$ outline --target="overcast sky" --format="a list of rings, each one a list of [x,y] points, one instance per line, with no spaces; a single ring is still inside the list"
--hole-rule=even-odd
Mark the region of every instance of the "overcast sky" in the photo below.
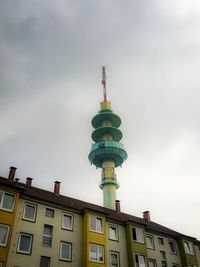
[[[200,220],[200,69],[200,0],[129,0],[121,1],[117,0],[85,1],[63,0],[53,1],[27,0],[8,1],[0,2],[0,120],[1,124],[0,139],[0,175],[7,177],[9,166],[17,166],[17,175],[23,183],[26,177],[34,177],[33,186],[53,191],[55,179],[61,181],[61,194],[102,205],[103,192],[99,189],[100,170],[89,164],[88,156],[92,141],[90,136],[92,132],[91,119],[99,110],[99,103],[102,99],[101,66],[107,65],[107,77],[108,97],[112,104],[113,111],[121,117],[123,136],[122,142],[125,146],[129,156],[123,167],[115,169],[120,185],[117,194],[124,212],[141,217],[143,211],[150,210],[152,220],[185,234],[200,238],[199,226]]]

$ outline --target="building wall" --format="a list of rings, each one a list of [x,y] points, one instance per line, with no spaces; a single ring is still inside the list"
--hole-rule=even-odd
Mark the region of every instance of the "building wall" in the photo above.
[[[107,261],[107,266],[110,266],[110,256],[109,258],[110,251],[118,252],[119,254],[120,262],[120,266],[128,266],[128,262],[127,245],[126,234],[126,230],[125,226],[120,225],[116,223],[108,222],[107,223],[107,228],[109,231],[109,225],[112,225],[117,227],[118,229],[118,241],[110,240],[108,230],[107,233],[107,256],[108,254]]]
[[[199,267],[200,265],[200,243],[199,246],[197,245],[194,246],[195,253],[197,258],[198,264]]]
[[[9,193],[14,195],[15,196],[14,203],[12,211],[6,211],[2,209],[0,209],[0,222],[1,224],[9,226],[9,233],[7,242],[6,246],[0,246],[0,262],[6,263],[10,247],[10,243],[13,229],[15,217],[19,199],[19,193],[16,191],[11,189],[3,188],[1,186],[0,191]]]
[[[83,244],[83,249],[84,253],[83,258],[83,266],[86,267],[96,267],[100,266],[102,267],[106,267],[107,257],[107,241],[106,243],[107,231],[105,218],[106,217],[101,214],[88,212],[84,214],[84,216],[83,221],[84,219],[83,228],[83,237],[84,235]],[[104,247],[104,262],[102,263],[95,262],[90,260],[89,245],[91,244],[100,245]],[[102,233],[96,232],[91,230],[90,227],[90,221],[91,215],[97,216],[100,218],[102,218],[103,228],[103,229]]]
[[[145,231],[143,227],[136,224],[128,224],[126,227],[127,244],[128,260],[129,266],[135,266],[135,258],[134,260],[135,254],[139,254],[144,255],[145,258],[147,258],[147,250],[145,236]],[[132,235],[132,228],[136,228],[141,229],[144,238],[144,242],[138,242],[133,240]]]
[[[198,266],[197,255],[196,257],[195,250],[194,253],[195,254],[188,254],[185,250],[184,246],[184,242],[186,241],[190,243],[191,243],[191,244],[194,250],[194,248],[193,242],[192,240],[188,240],[181,239],[178,241],[179,247],[181,258],[182,266],[185,267],[190,266],[194,266],[192,265]]]
[[[161,266],[161,258],[160,251],[165,251],[166,255],[166,258],[167,266],[172,266],[172,264],[176,264],[180,266],[181,266],[181,261],[179,249],[178,244],[173,238],[157,235],[150,233],[146,233],[149,235],[153,236],[154,243],[155,249],[148,249],[147,251],[148,259],[155,259],[157,263],[157,266]],[[176,253],[174,253],[170,252],[169,240],[170,241],[174,241],[176,245]],[[164,244],[163,245],[159,244],[158,239],[158,238],[162,238],[164,242]]]
[[[13,231],[13,237],[11,243],[8,262],[7,267],[14,266],[14,265],[22,267],[31,267],[40,266],[40,256],[44,256],[51,257],[51,266],[55,266],[59,267],[66,266],[80,267],[82,260],[82,216],[71,211],[57,208],[53,208],[55,212],[54,218],[46,217],[45,214],[46,207],[51,207],[40,203],[28,200],[20,199],[18,207],[16,216],[16,220]],[[21,254],[17,252],[18,241],[20,232],[31,234],[33,235],[32,251],[30,255]],[[64,241],[72,243],[72,261],[68,262],[59,260],[60,241]],[[37,205],[37,213],[35,222],[29,222],[22,219],[25,201],[26,202]],[[53,229],[52,246],[48,247],[42,244],[43,230],[44,224],[52,225]],[[61,224],[62,220],[63,212],[66,212],[74,215],[74,225],[72,231],[68,230],[61,229]]]

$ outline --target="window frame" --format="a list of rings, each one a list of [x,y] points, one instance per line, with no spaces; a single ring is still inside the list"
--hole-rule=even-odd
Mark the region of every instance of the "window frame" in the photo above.
[[[55,210],[51,208],[46,208],[45,211],[45,217],[52,218],[54,218],[55,214]],[[50,211],[54,212],[53,213],[52,215],[54,216],[49,215],[51,216],[48,215],[47,210]]]
[[[102,234],[104,233],[104,228],[103,217],[93,214],[90,214],[89,219],[89,230],[92,232],[94,232]],[[98,231],[97,228],[97,220],[101,220],[102,230],[103,231]],[[91,226],[91,219],[92,215],[95,219],[95,229],[92,229]]]
[[[132,241],[143,244],[145,243],[144,236],[144,230],[142,228],[136,227],[132,227],[131,229],[131,233]],[[137,235],[137,231],[140,231],[142,234],[142,241],[138,240]],[[133,238],[133,228],[135,231],[136,240]]]
[[[134,262],[135,266],[137,266],[136,261],[136,256],[135,258],[136,254],[138,257],[141,257],[139,256],[144,257],[145,267],[147,267],[147,258],[145,254],[135,253],[134,252]],[[140,265],[138,266],[140,267]],[[138,259],[139,259],[139,258],[138,258]]]
[[[44,224],[43,230],[42,241],[42,245],[47,247],[51,247],[52,245],[53,231],[53,226],[48,224]],[[49,227],[51,233],[52,234],[48,235],[44,233],[45,227]],[[50,244],[48,244],[44,243],[44,238],[48,238],[50,240]]]
[[[164,238],[162,237],[158,237],[158,244],[162,246],[164,245]]]
[[[73,231],[74,221],[74,215],[70,213],[64,212],[63,212],[62,216],[61,227],[62,229],[67,230]],[[64,220],[64,217],[67,216],[71,218],[71,226],[69,228],[64,226],[63,224]]]
[[[118,261],[117,265],[118,263],[117,267],[120,267],[120,253],[119,252],[110,250],[109,256],[110,258],[110,266],[113,267],[112,262],[111,254],[113,254],[117,255],[117,263]]]
[[[104,263],[105,261],[105,246],[101,244],[91,243],[89,243],[89,261],[99,263]],[[103,247],[103,260],[101,261],[102,260],[97,260],[91,259],[91,254],[90,256],[91,249],[90,249],[92,245],[96,246],[98,248],[97,251],[97,258],[99,258],[99,248],[102,247]]]
[[[188,241],[183,240],[185,241],[183,241],[184,246],[184,250],[187,255],[195,255],[194,250],[194,248],[192,242]],[[188,251],[187,253],[186,249],[186,246],[184,245],[187,245]]]
[[[146,235],[146,244],[148,249],[155,250],[155,244],[153,235],[147,234]],[[151,241],[152,247],[148,247],[147,237],[148,238],[150,238],[152,242]]]
[[[111,224],[109,224],[108,229],[108,236],[109,240],[115,241],[119,241],[119,231],[118,226]],[[116,238],[112,238],[110,235],[110,228],[115,228],[116,230]]]
[[[162,261],[166,261],[166,251],[162,250],[160,250],[160,257]],[[161,255],[162,253],[164,257],[162,259]]]
[[[154,263],[154,267],[157,267],[157,263],[156,259],[150,259],[152,258],[148,259],[148,265],[149,267],[149,262],[153,262]]]
[[[167,260],[161,260],[161,267],[164,267],[162,266],[167,267]]]
[[[60,261],[71,262],[72,262],[72,243],[64,241],[61,241],[60,244],[59,259]],[[70,258],[69,259],[63,258],[62,257],[62,246],[63,244],[68,245],[70,249],[69,252]]]
[[[1,226],[7,228],[6,234],[6,238],[5,243],[0,243],[0,247],[7,247],[8,239],[10,230],[10,226],[5,224],[2,224],[1,222],[0,226],[1,228]]]
[[[177,248],[175,240],[173,240],[169,239],[168,241],[170,252],[170,254],[177,254]],[[173,245],[174,251],[172,251],[170,243],[174,244]]]
[[[2,191],[2,197],[0,201],[0,210],[6,211],[9,212],[13,212],[15,202],[16,196],[15,194],[11,193],[6,191],[0,190],[1,193]],[[12,208],[10,209],[3,208],[4,198],[5,200],[5,195],[9,195],[13,197],[13,199]]]
[[[45,256],[40,256],[40,267],[41,265],[41,259],[44,258],[48,258],[49,260],[48,264],[50,267],[51,257]]]
[[[162,250],[160,250],[161,266],[165,265],[163,266],[167,266],[167,260],[166,251]],[[161,255],[164,256],[165,257],[161,257]],[[163,254],[164,255],[162,255],[162,254]]]
[[[31,255],[32,251],[33,237],[33,235],[28,233],[20,232],[19,234],[17,248],[17,253],[29,255]],[[23,236],[27,236],[31,238],[30,239],[29,250],[28,251],[20,250],[21,237]]]
[[[28,221],[34,223],[36,222],[37,206],[38,205],[29,202],[25,202],[24,204],[24,208],[22,218],[23,220]],[[27,206],[34,207],[35,208],[34,212],[33,219],[25,217],[26,209]]]

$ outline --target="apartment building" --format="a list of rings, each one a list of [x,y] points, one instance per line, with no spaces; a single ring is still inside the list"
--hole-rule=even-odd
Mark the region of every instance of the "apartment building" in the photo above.
[[[116,210],[110,209],[64,196],[60,194],[60,183],[56,181],[54,187],[54,191],[50,192],[39,188],[33,187],[31,178],[26,178],[26,183],[22,183],[14,179],[15,168],[11,167],[8,178],[0,177],[0,267],[60,267],[64,266],[83,267],[95,267],[99,266],[126,267],[132,266],[139,267],[195,267],[200,266],[200,241],[167,228],[152,221],[149,212],[144,212],[141,218],[120,212],[120,203],[116,201]]]

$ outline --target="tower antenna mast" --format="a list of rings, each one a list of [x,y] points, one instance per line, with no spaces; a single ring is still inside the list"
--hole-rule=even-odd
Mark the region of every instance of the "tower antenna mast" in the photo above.
[[[107,101],[106,86],[106,70],[104,65],[102,68],[102,81],[103,89],[104,97],[104,101]]]

